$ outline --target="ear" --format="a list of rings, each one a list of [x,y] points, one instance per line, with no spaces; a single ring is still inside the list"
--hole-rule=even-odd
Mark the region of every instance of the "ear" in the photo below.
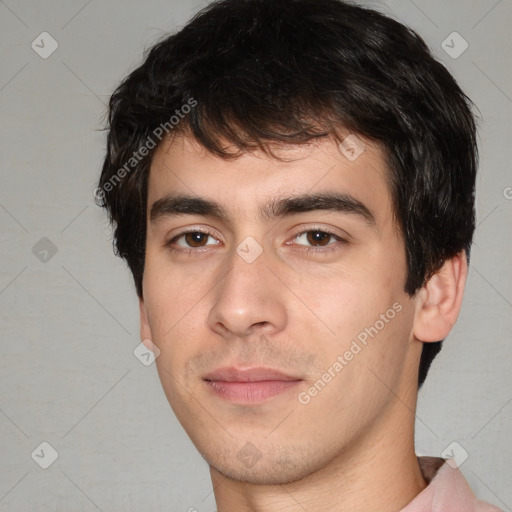
[[[148,339],[152,340],[152,336],[147,314],[147,313],[143,299],[139,297],[139,302],[140,324],[140,339],[143,340]]]
[[[434,342],[444,340],[457,320],[460,310],[468,271],[466,253],[462,251],[455,256],[445,261],[443,265],[427,282],[418,292],[413,331],[415,338],[424,342]]]

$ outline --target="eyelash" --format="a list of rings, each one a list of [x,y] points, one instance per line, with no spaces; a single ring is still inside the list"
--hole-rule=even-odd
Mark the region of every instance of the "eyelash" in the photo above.
[[[182,237],[190,233],[201,233],[215,238],[214,234],[208,230],[196,229],[192,229],[180,233],[164,244],[170,251],[185,254],[189,254],[197,252],[203,252],[208,247],[204,246],[196,248],[176,248],[173,244]],[[293,240],[294,240],[303,235],[311,232],[315,232],[330,235],[330,237],[337,239],[341,244],[345,244],[349,242],[339,235],[328,229],[317,227],[310,227],[310,228],[302,231],[293,236]],[[322,254],[330,253],[332,251],[340,248],[336,244],[328,244],[330,245],[317,247],[313,246],[302,246],[299,251],[311,254],[311,253]],[[334,245],[336,247],[330,247]]]

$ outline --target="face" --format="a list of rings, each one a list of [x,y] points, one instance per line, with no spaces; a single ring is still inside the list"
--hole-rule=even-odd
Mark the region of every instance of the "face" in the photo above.
[[[346,157],[333,139],[305,146],[277,147],[273,150],[283,161],[254,152],[229,161],[212,155],[187,136],[179,136],[157,148],[149,175],[146,253],[141,310],[141,337],[151,339],[161,352],[155,361],[166,396],[180,423],[213,470],[236,480],[262,484],[294,482],[349,454],[404,422],[403,408],[397,407],[397,395],[406,401],[415,394],[418,348],[411,348],[414,302],[404,291],[406,264],[403,240],[395,224],[383,153],[367,141],[365,150],[355,159]]]

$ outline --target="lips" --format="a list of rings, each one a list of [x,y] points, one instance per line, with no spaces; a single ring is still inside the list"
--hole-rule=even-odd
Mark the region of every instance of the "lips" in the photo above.
[[[217,396],[230,402],[243,405],[256,404],[286,392],[297,386],[303,379],[289,375],[278,370],[262,367],[258,367],[247,369],[238,369],[233,367],[217,369],[205,376],[204,379],[209,389]]]

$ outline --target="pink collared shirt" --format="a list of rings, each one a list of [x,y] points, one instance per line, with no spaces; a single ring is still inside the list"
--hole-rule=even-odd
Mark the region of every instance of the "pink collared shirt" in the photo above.
[[[500,509],[488,503],[478,500],[473,493],[461,471],[456,466],[454,462],[450,465],[447,460],[437,457],[423,457],[418,457],[423,476],[429,485],[421,492],[404,508],[399,512],[502,512]]]

